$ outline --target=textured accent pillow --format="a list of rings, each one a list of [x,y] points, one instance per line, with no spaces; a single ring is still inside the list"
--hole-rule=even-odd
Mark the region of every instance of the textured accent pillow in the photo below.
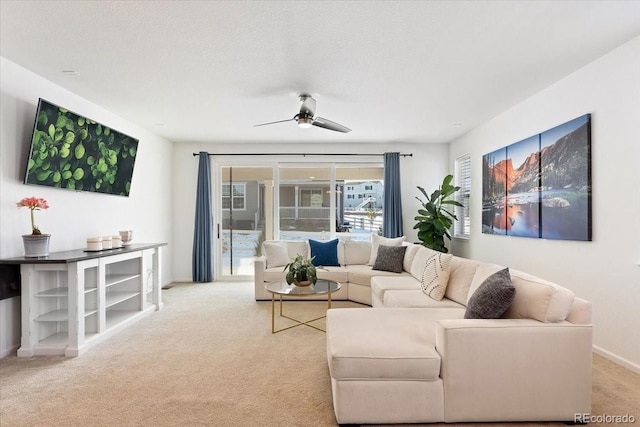
[[[480,263],[476,269],[473,278],[469,287],[467,298],[467,303],[464,305],[468,305],[468,303],[474,293],[487,278],[495,273],[504,269],[505,267],[500,265],[487,263]]]
[[[507,310],[512,303],[516,294],[516,290],[512,283],[508,267],[493,274],[484,280],[484,281],[473,294],[469,300],[464,318],[467,319],[496,319],[501,317]]]
[[[338,253],[337,254],[338,238],[327,242],[322,242],[313,240],[309,240],[312,262],[316,266],[339,266]]]
[[[450,272],[450,266],[453,255],[439,252],[426,248],[429,252],[423,271],[421,281],[421,286],[424,293],[433,299],[439,301],[444,297],[448,283]]]
[[[367,265],[373,266],[377,257],[377,253],[379,245],[392,246],[396,247],[401,245],[405,239],[405,235],[397,238],[387,238],[379,236],[374,234],[371,239],[371,251],[369,261]]]
[[[284,266],[290,262],[290,259],[288,255],[286,246],[282,243],[268,242],[263,242],[263,253],[266,259],[266,267],[269,268],[275,267]]]
[[[376,259],[372,269],[374,270],[387,271],[397,273],[401,273],[403,270],[403,263],[405,254],[407,247],[405,246],[392,247],[392,246],[379,245]]]

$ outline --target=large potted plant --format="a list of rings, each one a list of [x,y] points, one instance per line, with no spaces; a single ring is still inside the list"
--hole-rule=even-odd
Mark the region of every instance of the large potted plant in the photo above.
[[[427,200],[425,201],[418,197],[415,198],[421,202],[423,209],[418,209],[418,215],[414,218],[417,222],[413,228],[418,230],[418,237],[424,246],[444,253],[448,252],[444,239],[445,235],[450,241],[451,237],[449,232],[454,220],[457,220],[457,216],[446,208],[450,206],[464,207],[461,203],[450,198],[461,188],[451,184],[453,176],[448,174],[444,179],[442,185],[429,196],[423,188],[419,186],[417,187]]]
[[[316,283],[317,279],[316,272],[316,268],[312,262],[313,258],[306,259],[301,255],[297,255],[290,263],[285,266],[283,271],[287,271],[286,280],[288,284],[293,284],[297,286],[308,286]]]

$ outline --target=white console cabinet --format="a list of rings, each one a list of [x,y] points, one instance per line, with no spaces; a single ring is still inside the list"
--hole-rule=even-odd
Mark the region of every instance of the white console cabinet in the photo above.
[[[161,308],[160,248],[165,244],[136,244],[124,248],[94,252],[86,252],[82,250],[52,253],[48,257],[34,258],[16,258],[0,260],[4,264],[20,264],[21,280],[22,335],[17,357],[27,357],[39,355],[62,355],[73,357],[80,355],[91,345],[97,343],[142,318]]]

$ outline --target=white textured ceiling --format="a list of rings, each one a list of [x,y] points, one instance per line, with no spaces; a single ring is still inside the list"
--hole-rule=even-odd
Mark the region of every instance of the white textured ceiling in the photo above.
[[[448,142],[640,34],[640,1],[215,1],[0,1],[0,55],[119,115],[173,141],[234,142],[366,143],[371,142]],[[298,93],[312,93],[317,99],[317,114],[354,129],[347,135],[319,128],[300,129],[292,122],[256,128],[252,124],[290,118],[298,111]],[[79,75],[64,75],[62,70],[75,70]]]

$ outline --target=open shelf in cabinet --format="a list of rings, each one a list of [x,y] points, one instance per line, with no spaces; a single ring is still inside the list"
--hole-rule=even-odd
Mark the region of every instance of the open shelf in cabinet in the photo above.
[[[120,303],[136,297],[140,295],[140,292],[131,292],[114,291],[106,293],[105,306],[107,309],[111,307]]]
[[[37,346],[42,348],[46,348],[65,349],[68,344],[68,331],[63,331],[49,336],[43,339],[38,342]]]
[[[133,310],[107,310],[106,315],[106,324],[108,329],[114,327],[123,322],[129,319],[140,312]]]
[[[34,320],[37,322],[64,322],[68,321],[69,317],[68,310],[66,309],[60,309],[51,311],[41,315]]]
[[[37,322],[67,322],[69,319],[69,313],[68,309],[59,309],[44,314],[34,319]],[[97,309],[88,309],[84,311],[84,316],[87,316],[97,312]]]
[[[35,296],[39,298],[53,298],[62,297],[66,298],[68,295],[68,291],[69,291],[68,287],[60,287],[56,288],[53,288],[39,292]]]
[[[126,282],[130,280],[140,278],[142,274],[110,274],[106,277],[105,286],[107,288],[122,283]]]

